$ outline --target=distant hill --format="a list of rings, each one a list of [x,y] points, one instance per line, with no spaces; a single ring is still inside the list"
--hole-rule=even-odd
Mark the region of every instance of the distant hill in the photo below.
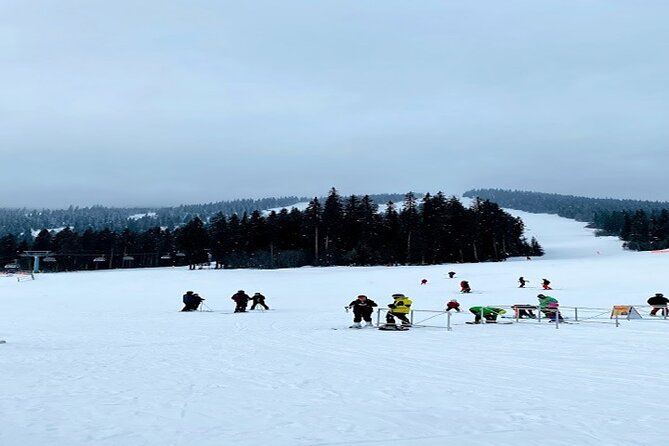
[[[196,216],[207,222],[214,215],[221,213],[226,216],[249,214],[256,210],[289,207],[297,203],[308,201],[313,198],[292,196],[287,197],[252,199],[240,199],[202,204],[183,205],[175,207],[146,208],[120,208],[100,206],[84,207],[71,207],[67,209],[14,209],[0,208],[0,237],[9,234],[29,236],[42,229],[53,229],[69,227],[75,232],[82,232],[87,229],[99,230],[108,229],[115,231],[127,229],[134,231],[145,231],[151,228],[159,227],[173,229],[189,221]],[[376,194],[369,197],[377,204],[384,204],[389,201],[401,202],[405,194]]]
[[[475,189],[465,192],[465,197],[486,199],[496,203],[501,207],[535,213],[557,214],[559,216],[589,223],[590,227],[597,229],[596,235],[618,236],[624,242],[623,247],[631,250],[646,251],[669,249],[669,202],[604,198],[593,198],[525,191],[492,189]]]
[[[646,212],[660,211],[664,209],[669,209],[669,202],[605,198],[592,198],[577,196],[525,191],[496,189],[472,189],[462,195],[471,198],[477,197],[495,202],[502,207],[534,213],[554,214],[579,221],[594,223],[596,214],[604,212],[605,213],[642,210]]]

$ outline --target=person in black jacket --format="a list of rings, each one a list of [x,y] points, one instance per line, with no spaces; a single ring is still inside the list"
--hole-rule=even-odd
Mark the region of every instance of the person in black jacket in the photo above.
[[[269,310],[269,307],[266,305],[265,300],[265,296],[258,292],[256,292],[251,298],[253,302],[253,303],[250,309],[253,310],[259,305],[263,307],[265,310]]]
[[[250,298],[243,290],[239,290],[238,292],[234,294],[231,298],[236,304],[234,312],[237,313],[242,312],[246,312],[247,305]]]
[[[354,317],[354,324],[350,327],[355,328],[361,328],[361,320],[365,320],[367,326],[373,326],[372,319],[373,307],[377,307],[377,305],[373,300],[369,299],[364,295],[359,295],[356,299],[349,304],[345,309],[353,309]]]
[[[184,312],[191,311],[197,311],[199,306],[204,299],[197,294],[192,291],[187,291],[183,296],[184,309],[180,310]]]
[[[660,309],[662,316],[667,316],[667,304],[669,303],[669,299],[665,297],[662,293],[657,293],[648,299],[647,303],[653,307],[650,313],[651,316],[655,316]]]
[[[524,288],[527,281],[522,275],[518,280],[519,284],[519,288]]]

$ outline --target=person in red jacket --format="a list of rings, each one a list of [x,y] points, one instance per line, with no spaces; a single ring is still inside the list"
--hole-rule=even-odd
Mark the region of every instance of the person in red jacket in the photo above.
[[[461,290],[459,291],[462,293],[471,293],[471,289],[469,284],[468,281],[463,280],[460,283]]]
[[[460,303],[455,299],[453,299],[449,301],[446,306],[445,311],[456,310],[454,311],[460,312]]]

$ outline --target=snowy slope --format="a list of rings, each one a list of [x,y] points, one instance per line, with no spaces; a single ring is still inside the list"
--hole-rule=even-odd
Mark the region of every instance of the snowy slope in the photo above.
[[[605,321],[560,326],[530,322],[507,325],[465,325],[471,314],[454,315],[453,330],[417,327],[405,333],[347,329],[352,317],[342,308],[361,292],[385,306],[395,291],[413,297],[415,309],[440,310],[448,299],[458,298],[463,305],[535,303],[540,278],[549,277],[556,289],[551,293],[565,306],[609,307],[615,304],[643,304],[653,292],[668,291],[666,277],[669,255],[624,252],[615,238],[596,238],[581,224],[554,216],[515,212],[547,251],[545,258],[511,259],[505,262],[421,267],[311,268],[272,271],[159,269],[43,274],[28,283],[0,277],[0,338],[8,341],[0,347],[0,411],[3,420],[0,445],[126,445],[417,445],[645,445],[666,443],[662,427],[667,420],[663,391],[669,387],[669,362],[663,340],[669,332],[669,320],[624,321],[619,328]],[[231,295],[238,289],[264,292],[272,311],[232,315]],[[180,313],[181,295],[190,288],[204,296],[212,312]],[[457,294],[460,279],[470,280],[474,294]],[[517,289],[517,277],[522,275],[530,280],[529,289]],[[456,279],[445,278],[449,270],[457,271]]]

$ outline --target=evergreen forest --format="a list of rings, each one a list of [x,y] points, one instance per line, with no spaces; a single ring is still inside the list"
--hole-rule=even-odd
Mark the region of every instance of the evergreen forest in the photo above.
[[[537,240],[525,240],[523,221],[507,213],[491,200],[476,200],[467,208],[455,197],[447,197],[442,193],[423,195],[421,199],[409,191],[396,202],[388,199],[381,210],[370,195],[342,197],[333,187],[325,198],[312,198],[303,210],[285,207],[279,210],[263,211],[259,209],[227,214],[220,210],[211,216],[192,215],[190,219],[173,227],[153,226],[146,229],[89,226],[82,229],[69,226],[56,230],[43,228],[33,237],[8,233],[0,238],[0,261],[24,269],[31,268],[32,256],[24,254],[27,250],[44,253],[39,268],[44,271],[63,271],[113,268],[188,265],[193,269],[211,266],[217,268],[281,268],[302,266],[432,264],[463,262],[501,261],[511,256],[538,256],[544,253]]]

